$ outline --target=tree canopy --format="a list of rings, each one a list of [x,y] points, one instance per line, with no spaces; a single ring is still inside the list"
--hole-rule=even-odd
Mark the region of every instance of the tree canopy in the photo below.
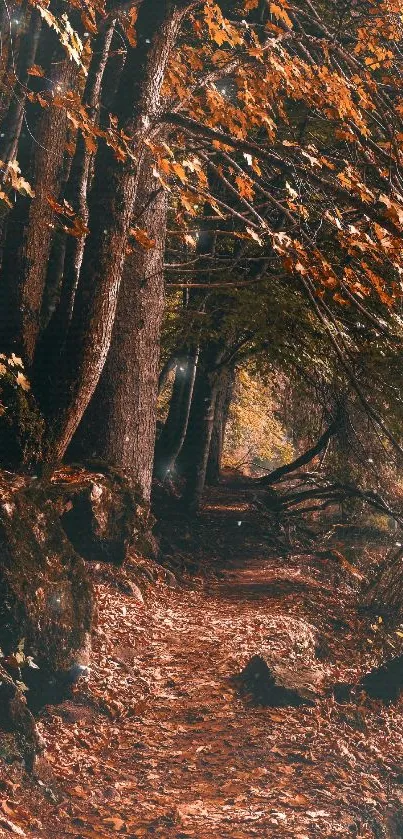
[[[131,472],[149,495],[155,432],[155,403],[161,341],[164,362],[184,353],[198,358],[197,384],[204,369],[213,391],[202,398],[212,403],[222,370],[251,358],[263,370],[271,366],[303,381],[312,377],[336,395],[347,390],[393,458],[402,458],[400,431],[400,375],[403,199],[401,181],[402,98],[400,88],[401,3],[397,0],[267,2],[263,0],[150,2],[45,4],[31,0],[2,8],[1,167],[2,251],[0,339],[5,358],[4,386],[14,357],[22,360],[15,380],[25,393],[26,411],[39,412],[40,458],[56,463],[71,445],[87,455],[96,454]],[[101,404],[106,418],[101,442],[97,420]],[[124,434],[124,411],[133,416],[130,433]],[[4,425],[14,425],[4,399]],[[27,462],[36,455],[23,446]],[[167,300],[163,321],[164,286]]]

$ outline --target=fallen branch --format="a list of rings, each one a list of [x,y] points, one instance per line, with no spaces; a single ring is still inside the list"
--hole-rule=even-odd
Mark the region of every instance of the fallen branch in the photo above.
[[[339,504],[348,499],[356,498],[360,499],[377,510],[392,518],[401,526],[403,526],[403,518],[400,513],[392,509],[386,501],[376,492],[363,490],[353,484],[329,483],[322,486],[318,486],[308,489],[294,491],[284,494],[281,498],[281,502],[284,512],[288,513],[289,509],[309,500],[323,500],[324,504],[317,508],[322,509],[331,504]],[[312,508],[304,508],[299,512],[304,513],[312,510]]]
[[[340,418],[338,415],[328,427],[315,444],[303,454],[290,463],[282,465],[264,477],[258,480],[263,486],[269,486],[279,481],[283,476],[292,472],[309,463],[319,454],[325,449],[330,440],[336,433],[339,426]]]

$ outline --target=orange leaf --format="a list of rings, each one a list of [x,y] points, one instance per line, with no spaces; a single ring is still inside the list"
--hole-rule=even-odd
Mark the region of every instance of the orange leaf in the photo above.
[[[293,24],[290,18],[285,10],[286,5],[288,8],[288,4],[284,2],[282,7],[274,3],[270,3],[270,13],[275,17],[282,20],[288,27],[292,28]]]
[[[174,171],[177,176],[181,181],[181,182],[185,184],[187,182],[187,178],[185,170],[183,166],[179,163],[175,162],[172,166],[173,171]]]
[[[40,65],[34,64],[27,71],[28,75],[33,76],[39,77],[43,77],[45,73],[44,74],[44,70],[39,66]]]
[[[30,383],[22,372],[18,372],[16,379],[17,384],[26,392],[30,390]]]
[[[121,831],[125,824],[124,820],[118,817],[110,817],[103,820],[104,823],[109,826],[114,830],[117,831]]]
[[[137,34],[135,26],[137,21],[138,13],[138,9],[135,7],[130,10],[126,16],[127,23],[124,27],[125,34],[129,42],[132,47],[137,47]]]
[[[85,134],[84,137],[84,141],[87,151],[94,153],[97,151],[97,145],[95,140],[92,136]]]
[[[254,196],[254,191],[253,184],[251,180],[245,176],[238,175],[235,179],[237,185],[240,193],[242,197],[246,198],[248,200],[252,200]]]
[[[148,235],[146,231],[138,228],[131,228],[130,233],[137,242],[143,247],[147,249],[151,249],[155,247],[155,239],[151,239]]]

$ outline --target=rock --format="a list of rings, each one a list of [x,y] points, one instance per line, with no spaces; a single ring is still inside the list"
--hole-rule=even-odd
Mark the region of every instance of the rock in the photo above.
[[[171,588],[177,588],[178,584],[176,576],[170,570],[166,569],[164,571],[166,584]]]
[[[121,588],[123,592],[132,597],[144,605],[144,598],[142,593],[139,587],[135,583],[128,579],[123,580],[125,581],[121,581]]]
[[[97,714],[99,713],[99,709],[98,709],[88,701],[84,704],[78,704],[77,697],[74,700],[66,699],[57,707],[57,715],[60,716],[63,721],[69,723],[85,723],[87,724],[96,722]],[[43,712],[43,716],[46,720],[47,709]]]
[[[321,668],[314,669],[300,664],[297,668],[290,661],[289,665],[274,661],[269,654],[262,651],[252,657],[237,678],[243,692],[249,693],[258,704],[275,707],[288,706],[313,705],[322,691],[321,686],[323,675]]]
[[[99,464],[96,469],[73,466],[64,467],[55,471],[52,476],[49,489],[50,495],[60,516],[63,527],[69,539],[78,553],[88,560],[112,562],[118,566],[124,563],[131,548],[144,548],[150,539],[150,551],[154,550],[154,544],[150,532],[153,522],[148,507],[142,500],[139,492],[124,475]]]
[[[93,609],[92,590],[83,561],[76,553],[68,540],[45,489],[39,480],[25,484],[8,477],[4,472],[0,477],[0,647],[5,657],[11,657],[19,649],[27,661],[31,657],[39,669],[31,672],[40,675],[64,671],[80,660],[81,651],[88,649]]]
[[[251,694],[259,704],[275,706],[313,704],[318,697],[324,693],[323,683],[325,674],[324,666],[317,660],[317,650],[319,639],[317,630],[306,621],[286,614],[277,614],[267,621],[265,628],[268,633],[267,639],[250,659],[236,680],[240,686],[242,691]]]
[[[44,707],[48,705],[59,705],[72,695],[72,688],[79,680],[88,678],[90,674],[90,668],[80,664],[73,664],[67,669],[53,674],[46,671],[36,671],[33,677],[29,678],[29,674],[23,671],[23,677],[29,687],[28,698],[30,708],[35,714],[41,712]]]
[[[35,721],[27,706],[24,695],[4,668],[0,664],[0,716],[1,724],[4,729],[16,732],[18,746],[28,771],[33,770],[36,754],[42,749],[42,743],[35,725]]]
[[[394,658],[382,665],[373,669],[361,679],[358,687],[362,689],[372,698],[380,699],[385,702],[396,702],[403,690],[403,655]]]

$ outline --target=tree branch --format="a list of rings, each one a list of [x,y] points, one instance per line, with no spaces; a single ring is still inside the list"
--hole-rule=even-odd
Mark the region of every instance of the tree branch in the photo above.
[[[290,463],[277,468],[268,475],[260,479],[259,483],[265,486],[269,486],[277,482],[286,474],[288,474],[311,462],[327,445],[330,440],[336,433],[340,424],[340,414],[332,422],[314,445],[303,454]]]

